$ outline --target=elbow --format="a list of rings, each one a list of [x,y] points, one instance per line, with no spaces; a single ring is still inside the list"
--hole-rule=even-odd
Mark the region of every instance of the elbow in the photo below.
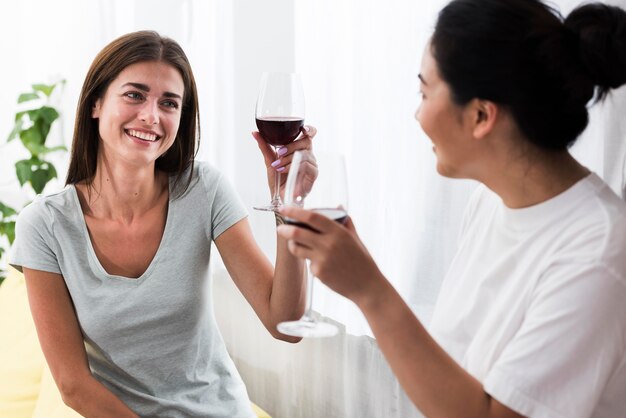
[[[269,326],[266,326],[266,328],[274,339],[294,344],[300,342],[302,339],[302,337],[297,337],[284,334],[280,333],[277,329],[277,323]]]
[[[63,402],[67,406],[75,410],[79,409],[79,405],[81,404],[82,393],[83,393],[82,389],[83,385],[80,384],[78,380],[74,379],[68,379],[60,378],[56,383]]]
[[[302,337],[297,337],[285,335],[278,332],[275,332],[271,334],[275,339],[283,341],[289,343],[294,344],[300,342],[302,339]]]
[[[277,330],[276,326],[272,326],[274,327],[267,327],[268,330],[273,338],[282,341],[294,344],[300,342],[302,339],[302,337],[298,337],[286,335],[281,333]]]

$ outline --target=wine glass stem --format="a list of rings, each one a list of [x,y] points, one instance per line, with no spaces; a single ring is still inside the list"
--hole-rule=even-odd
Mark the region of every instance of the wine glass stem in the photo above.
[[[275,188],[273,197],[271,202],[273,206],[279,206],[282,204],[279,190],[280,186],[281,176],[280,172],[276,172],[275,175]]]
[[[312,321],[314,320],[313,317],[312,303],[313,301],[313,287],[315,278],[310,269],[310,261],[306,259],[306,275],[307,279],[306,286],[306,301],[304,317]]]

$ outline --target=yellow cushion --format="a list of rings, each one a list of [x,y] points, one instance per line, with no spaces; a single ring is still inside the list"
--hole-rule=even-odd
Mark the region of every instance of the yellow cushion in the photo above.
[[[10,417],[14,418],[31,417],[40,389],[40,383],[45,360],[40,348],[28,303],[24,278],[17,270],[10,268],[8,276],[0,287],[0,417]]]
[[[256,405],[257,404],[252,403],[252,408],[258,418],[271,418],[271,416],[266,412]]]
[[[65,405],[54,381],[47,364],[44,368],[42,377],[40,394],[36,404],[32,418],[79,418],[82,416]]]

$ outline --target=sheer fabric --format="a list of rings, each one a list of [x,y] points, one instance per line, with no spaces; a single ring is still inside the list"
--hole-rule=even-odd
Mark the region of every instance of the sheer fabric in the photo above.
[[[5,136],[11,129],[17,95],[34,82],[68,79],[60,104],[64,121],[50,137],[50,145],[70,144],[77,98],[85,73],[96,52],[116,36],[137,29],[155,29],[178,40],[191,59],[200,95],[202,144],[197,158],[213,162],[231,181],[249,208],[268,199],[263,162],[249,133],[254,128],[254,107],[260,74],[267,70],[297,71],[302,74],[307,104],[307,122],[319,128],[314,147],[320,152],[344,153],[347,161],[351,212],[361,237],[384,272],[419,317],[427,323],[444,273],[455,251],[456,237],[462,211],[475,182],[445,180],[435,172],[435,159],[429,142],[413,117],[418,104],[418,79],[421,54],[433,27],[437,12],[446,2],[439,0],[377,2],[373,0],[274,0],[268,1],[136,0],[132,1],[24,0],[0,5],[0,23],[10,35],[0,43],[0,55],[10,58],[1,70],[0,123]],[[240,371],[252,399],[276,417],[408,417],[421,416],[398,385],[360,312],[349,302],[318,285],[314,308],[342,325],[345,331],[335,339],[307,340],[294,346],[272,340],[218,263],[214,267],[216,311],[229,351]],[[626,142],[626,90],[622,87],[603,104],[591,109],[591,124],[572,152],[624,197]],[[257,239],[270,259],[274,259],[274,219],[250,210],[250,220]],[[21,195],[10,164],[0,164],[0,198],[18,205],[28,198]],[[0,150],[11,161],[22,157],[17,142],[1,146]],[[67,164],[67,154],[53,156],[62,181]],[[565,15],[578,1],[561,0],[555,2]],[[50,192],[62,185],[61,180],[50,186]],[[625,0],[611,2],[626,8]]]

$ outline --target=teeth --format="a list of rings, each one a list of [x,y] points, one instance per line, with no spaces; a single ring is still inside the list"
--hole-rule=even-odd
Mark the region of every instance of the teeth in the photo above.
[[[158,137],[157,135],[143,132],[134,130],[128,130],[128,133],[132,136],[139,138],[143,140],[151,141],[155,141]]]

